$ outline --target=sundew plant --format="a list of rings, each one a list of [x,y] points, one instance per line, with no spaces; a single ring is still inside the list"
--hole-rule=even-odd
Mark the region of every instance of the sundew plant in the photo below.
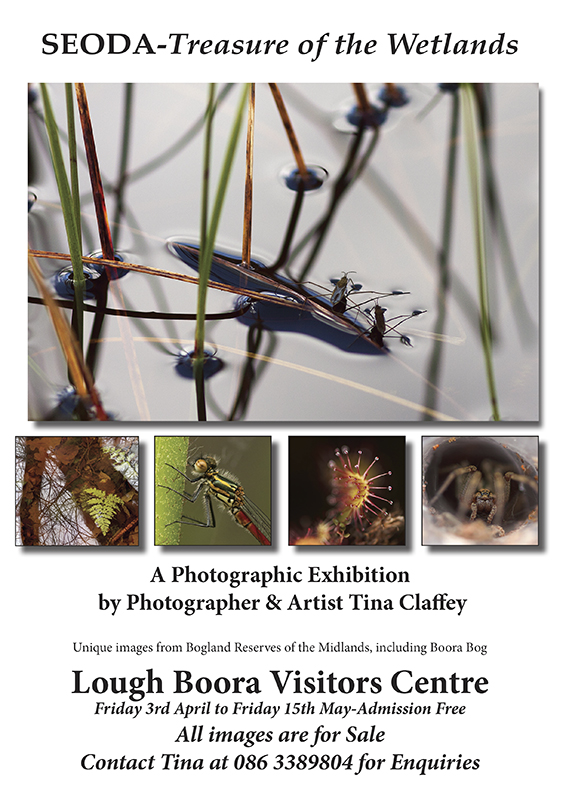
[[[30,419],[453,421],[538,420],[538,87],[534,84],[217,84],[56,84],[29,87],[30,412]]]
[[[325,437],[292,437],[289,451],[290,523],[289,544],[294,545],[355,545],[405,545],[404,492],[404,437],[370,437],[360,440],[355,437],[350,443],[331,449],[332,457],[325,461],[331,442]]]

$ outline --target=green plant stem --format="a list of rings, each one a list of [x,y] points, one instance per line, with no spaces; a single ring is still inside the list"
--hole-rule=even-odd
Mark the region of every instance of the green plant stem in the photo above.
[[[65,91],[67,118],[68,144],[70,175],[70,180],[73,208],[73,213],[79,241],[82,243],[81,221],[81,207],[79,183],[75,120],[74,115],[74,100],[73,85],[69,83],[65,83]],[[71,324],[74,330],[78,331],[79,327],[79,323],[84,326],[84,295],[83,297],[82,310],[79,306],[75,292],[75,298],[73,302],[73,310]],[[80,274],[84,275],[81,267]]]
[[[204,145],[201,196],[201,208],[200,231],[201,251],[207,235],[210,179],[210,169],[212,138],[212,128],[216,108],[215,99],[215,84],[210,84],[208,102],[205,117]]]
[[[203,386],[205,321],[206,311],[206,299],[216,236],[219,224],[221,213],[227,190],[229,178],[235,154],[239,133],[241,128],[244,111],[248,97],[249,89],[247,84],[243,89],[240,101],[237,107],[236,113],[227,146],[209,222],[207,217],[208,226],[205,237],[201,244],[199,263],[199,285],[197,305],[197,319],[195,329],[194,368],[195,381],[197,388],[197,411],[199,420],[206,420],[206,412],[202,395],[198,385]],[[205,137],[205,154],[210,145],[206,140],[210,137]]]
[[[215,100],[215,84],[211,83],[209,87],[209,92],[207,108],[205,114],[205,123],[201,199],[200,239],[201,245],[199,260],[199,298],[200,296],[201,259],[203,244],[206,240],[208,223],[210,178],[210,168],[212,141],[212,127],[216,109]],[[206,420],[206,401],[204,383],[204,323],[202,328],[196,327],[195,332],[194,361],[193,366],[196,392],[197,416],[199,420]],[[197,322],[199,319],[199,313],[197,308]]]
[[[71,189],[73,204],[75,221],[79,238],[81,241],[81,219],[80,196],[78,172],[78,166],[74,109],[74,100],[73,85],[70,83],[65,83],[65,89],[67,116],[68,142],[71,185]]]
[[[169,437],[157,436],[155,442],[155,545],[180,545],[181,527],[181,519],[184,501],[181,496],[162,487],[171,486],[176,473],[167,464],[171,465],[182,472],[186,473],[189,443],[189,437]]]
[[[47,87],[43,82],[40,86],[45,116],[45,122],[50,146],[51,156],[61,204],[73,271],[73,282],[76,313],[75,318],[75,329],[80,348],[82,349],[83,339],[83,315],[82,311],[85,287],[82,258],[82,250],[80,236],[80,222],[76,219],[75,206],[63,158],[56,121],[52,107]]]

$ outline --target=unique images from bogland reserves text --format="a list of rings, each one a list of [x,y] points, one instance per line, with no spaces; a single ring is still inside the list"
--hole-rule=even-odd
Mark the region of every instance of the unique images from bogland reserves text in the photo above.
[[[537,421],[539,416],[538,91],[537,84],[95,84],[32,84],[29,89],[29,418],[33,420],[385,422]]]

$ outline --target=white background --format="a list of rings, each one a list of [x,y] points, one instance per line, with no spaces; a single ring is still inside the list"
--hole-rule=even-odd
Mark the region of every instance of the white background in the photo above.
[[[364,12],[347,3],[340,9],[288,1],[280,5],[247,2],[195,5],[161,2],[150,10],[101,1],[90,9],[75,3],[16,8],[5,24],[2,48],[5,105],[2,210],[6,288],[2,319],[6,384],[2,426],[3,556],[3,709],[8,748],[4,747],[11,796],[27,798],[48,790],[62,798],[136,795],[145,799],[157,791],[283,797],[290,791],[314,792],[336,799],[349,791],[418,793],[423,799],[510,795],[518,799],[559,794],[562,754],[564,608],[561,577],[564,554],[563,302],[564,134],[563,41],[556,5],[544,2],[528,7],[494,2],[373,4]],[[407,435],[412,548],[402,552],[356,550],[339,559],[335,551],[293,551],[286,547],[287,436],[312,432],[298,425],[233,425],[230,432],[273,436],[276,482],[275,526],[277,547],[268,552],[213,555],[190,551],[161,553],[152,547],[152,461],[154,433],[196,433],[196,426],[114,425],[118,433],[141,436],[146,494],[142,552],[24,551],[13,546],[14,437],[37,431],[59,434],[65,426],[38,427],[26,421],[25,221],[22,192],[26,185],[26,81],[223,81],[237,81],[501,81],[538,82],[541,88],[542,260],[542,425],[516,425],[510,433],[541,436],[541,546],[536,549],[493,548],[488,552],[465,548],[436,554],[419,546],[420,436],[445,433],[441,426],[364,425],[359,432]],[[168,681],[174,669],[189,669],[196,675],[258,675],[266,688],[270,669],[299,669],[305,676],[321,669],[347,675],[382,675],[384,682],[398,669],[412,669],[415,675],[485,675],[491,681],[489,694],[469,699],[467,715],[449,720],[383,717],[376,724],[387,732],[384,744],[341,746],[328,752],[368,752],[374,757],[398,753],[417,758],[461,755],[482,760],[479,771],[420,774],[380,770],[359,775],[314,771],[86,772],[79,768],[81,755],[145,757],[170,751],[190,758],[204,755],[196,746],[173,743],[183,721],[171,716],[152,718],[94,717],[91,697],[71,695],[73,669],[83,669],[88,676],[142,674],[149,666]],[[464,614],[385,612],[372,614],[299,612],[186,617],[180,614],[103,614],[97,610],[98,593],[112,598],[142,592],[157,596],[207,596],[189,585],[149,584],[154,568],[188,564],[197,569],[331,566],[338,562],[410,571],[410,589],[428,597],[440,592],[468,599]],[[156,42],[172,31],[186,31],[196,38],[286,38],[293,42],[355,31],[360,38],[379,40],[379,55],[337,58],[326,53],[316,64],[294,53],[275,58],[139,56],[114,58],[41,56],[41,35],[51,31],[127,32],[133,40],[144,31]],[[278,643],[331,641],[476,643],[488,645],[488,656],[232,656],[77,656],[72,642],[154,644],[159,641]],[[503,31],[520,45],[514,56],[389,56],[386,47],[390,30],[431,37],[451,30],[456,38],[494,38]],[[293,717],[271,721],[228,717],[224,728],[313,729],[313,719]],[[209,746],[204,759],[240,752],[260,754],[260,748]],[[398,598],[399,588],[363,587],[370,595]],[[309,699],[290,695],[282,699],[268,687],[263,698],[270,703]],[[457,433],[487,434],[489,426],[462,426]],[[340,437],[340,426],[323,425],[313,432]],[[324,718],[326,728],[345,730],[341,719]],[[369,729],[368,718],[347,723]],[[221,719],[198,720],[221,728]],[[318,589],[302,585],[304,597]],[[92,426],[72,429],[93,434]],[[389,692],[380,702],[399,699]]]

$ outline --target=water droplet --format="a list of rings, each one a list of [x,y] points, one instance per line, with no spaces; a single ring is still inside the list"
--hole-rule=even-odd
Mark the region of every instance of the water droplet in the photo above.
[[[89,265],[100,274],[106,273],[111,281],[122,277],[128,273],[128,269],[122,268],[107,267],[104,265],[96,266],[98,265]],[[87,254],[87,257],[100,259],[103,258],[103,254],[101,250],[97,250]],[[121,262],[125,260],[122,254],[116,251],[114,254],[114,260]]]
[[[409,103],[409,96],[404,88],[393,84],[385,84],[380,90],[378,94],[378,98],[389,107],[398,108],[403,106]]]
[[[177,374],[184,378],[190,379],[194,379],[194,373],[195,355],[194,351],[189,352],[185,351],[181,351],[177,356],[177,361],[175,368]],[[216,357],[215,352],[205,350],[204,355],[204,378],[207,379],[219,372],[224,367],[224,363],[220,358]]]
[[[74,299],[74,278],[73,267],[69,265],[63,268],[53,276],[53,286],[57,294],[63,298],[70,299]],[[94,286],[96,281],[100,279],[100,272],[86,265],[82,267],[85,280],[85,284],[84,297],[92,300],[95,296]]]
[[[308,177],[305,181],[296,167],[284,169],[280,176],[287,188],[293,191],[297,191],[303,187],[306,192],[314,191],[321,187],[328,177],[328,172],[320,166],[307,166]]]
[[[335,129],[347,133],[352,133],[361,127],[374,129],[384,124],[387,119],[388,113],[387,107],[371,105],[367,112],[362,111],[358,106],[351,107],[334,120],[334,125]]]

